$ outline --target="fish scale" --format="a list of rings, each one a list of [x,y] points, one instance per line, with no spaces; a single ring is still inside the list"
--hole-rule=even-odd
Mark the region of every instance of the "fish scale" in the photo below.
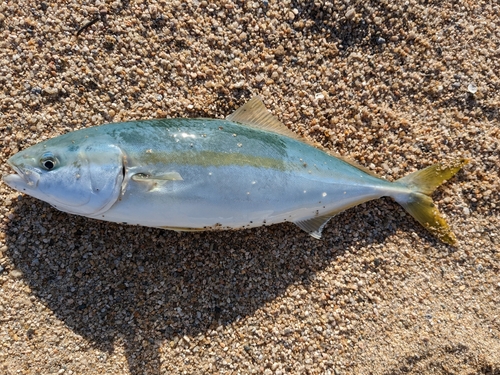
[[[162,142],[154,145],[122,136],[138,126],[133,122],[108,127],[108,133],[115,133],[114,127],[120,127],[115,135],[120,141],[117,146],[126,151],[126,185],[119,203],[115,205],[107,212],[92,217],[113,221],[157,227],[204,229],[237,229],[281,222],[303,220],[309,217],[322,215],[334,210],[340,201],[349,202],[380,196],[382,184],[387,189],[394,186],[390,183],[373,177],[304,143],[273,133],[256,130],[237,123],[221,120],[175,120],[163,119],[141,124],[145,140],[149,131],[163,132]],[[180,177],[175,181],[156,178],[163,173],[175,173]],[[130,177],[139,173],[148,177],[134,183]],[[161,211],[156,213],[159,206],[168,208],[172,216]],[[330,178],[335,171],[341,178]],[[139,206],[136,201],[137,196],[142,198]],[[135,212],[131,218],[129,212]]]

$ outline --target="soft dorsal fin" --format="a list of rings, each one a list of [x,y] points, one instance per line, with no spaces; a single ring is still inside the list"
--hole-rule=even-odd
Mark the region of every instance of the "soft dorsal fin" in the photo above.
[[[376,173],[352,160],[338,154],[332,152],[328,150],[323,150],[326,152],[330,155],[337,158],[354,167],[374,177],[381,178]]]
[[[226,118],[226,120],[241,123],[257,129],[273,132],[287,137],[305,142],[305,139],[299,136],[290,130],[268,111],[259,96],[255,96]]]
[[[351,160],[336,154],[326,149],[320,144],[317,142],[310,141],[303,137],[298,135],[290,130],[275,117],[267,109],[259,96],[255,96],[226,118],[226,120],[240,123],[258,129],[272,132],[300,141],[327,153],[373,176],[378,177],[373,172],[366,168]]]

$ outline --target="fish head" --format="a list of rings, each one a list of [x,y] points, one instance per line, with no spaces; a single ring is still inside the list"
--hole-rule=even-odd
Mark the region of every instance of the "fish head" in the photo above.
[[[97,215],[108,210],[120,197],[123,178],[123,157],[121,149],[110,142],[105,142],[87,137],[79,137],[77,132],[63,135],[37,144],[15,154],[7,162],[16,173],[4,176],[3,181],[12,188],[44,201],[62,211],[87,216]]]

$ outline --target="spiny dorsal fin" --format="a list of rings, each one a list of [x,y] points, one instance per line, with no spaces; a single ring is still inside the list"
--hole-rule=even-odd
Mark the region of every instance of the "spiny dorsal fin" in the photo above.
[[[226,120],[241,123],[257,129],[273,132],[296,140],[305,141],[303,138],[297,135],[290,130],[268,111],[259,96],[255,96],[226,118]]]
[[[289,129],[270,113],[263,103],[261,98],[259,96],[255,96],[226,118],[226,120],[240,123],[258,129],[273,132],[302,142],[327,153],[373,176],[378,177],[373,172],[351,160],[333,153],[325,148],[317,142],[310,141],[296,134]]]

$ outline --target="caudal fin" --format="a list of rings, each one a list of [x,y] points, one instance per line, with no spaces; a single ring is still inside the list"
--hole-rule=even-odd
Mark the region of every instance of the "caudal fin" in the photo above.
[[[411,215],[428,230],[442,241],[451,245],[455,245],[457,241],[455,236],[442,216],[436,207],[430,196],[435,189],[447,180],[454,176],[464,165],[468,163],[468,159],[460,159],[448,164],[443,164],[439,163],[408,175],[396,181],[408,187],[411,193],[407,195],[399,195],[394,199],[404,207],[407,212]]]

